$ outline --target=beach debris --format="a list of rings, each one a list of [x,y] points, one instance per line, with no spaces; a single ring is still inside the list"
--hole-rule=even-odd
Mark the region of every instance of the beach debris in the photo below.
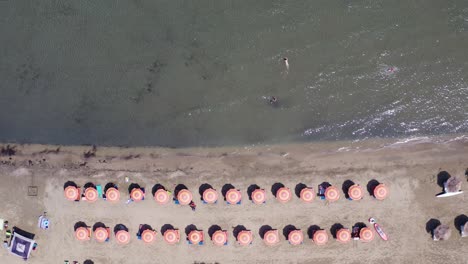
[[[445,192],[451,193],[454,192],[459,192],[461,189],[461,181],[458,177],[454,176],[455,177],[450,177],[446,182],[444,188],[445,186]]]
[[[451,234],[451,230],[449,226],[441,224],[434,229],[433,234],[433,240],[436,241],[443,240],[447,240],[450,238]]]
[[[17,150],[16,151],[16,146],[12,146],[8,145],[6,147],[4,146],[2,146],[1,150],[0,148],[0,152],[1,156],[14,156],[16,154]]]
[[[55,148],[57,149],[53,149],[51,150],[47,149],[47,148],[39,152],[36,153],[39,154],[58,154],[60,151],[60,147]],[[35,152],[33,155],[36,154]]]
[[[95,157],[96,155],[97,149],[96,145],[93,145],[91,150],[87,151],[84,152],[83,155],[85,159],[92,157]]]

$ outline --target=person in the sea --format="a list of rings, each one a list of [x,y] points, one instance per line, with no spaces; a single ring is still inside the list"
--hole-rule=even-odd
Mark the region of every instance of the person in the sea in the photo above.
[[[275,107],[279,105],[279,101],[277,97],[275,96],[271,96],[267,98],[269,99],[268,100],[269,104]]]

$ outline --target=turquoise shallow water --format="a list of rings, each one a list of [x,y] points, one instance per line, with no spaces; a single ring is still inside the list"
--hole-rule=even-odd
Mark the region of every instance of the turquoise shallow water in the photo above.
[[[0,1],[0,56],[0,141],[64,144],[192,146],[286,142],[306,140],[363,139],[374,137],[401,137],[468,132],[468,1],[409,0],[405,1],[238,1],[231,3],[223,1],[68,1],[46,0],[32,3],[28,1]],[[268,96],[276,96],[279,100],[277,107],[268,104]],[[288,56],[290,68],[286,69],[283,58]]]

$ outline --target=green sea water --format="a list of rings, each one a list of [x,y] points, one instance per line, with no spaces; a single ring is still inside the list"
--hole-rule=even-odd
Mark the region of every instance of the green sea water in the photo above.
[[[85,1],[55,0],[32,1],[0,0],[0,141],[31,143],[148,146],[152,145],[178,147],[289,142],[293,141],[359,139],[379,137],[406,137],[452,133],[468,133],[468,0],[355,1],[351,0],[283,1]],[[278,97],[278,105],[272,105],[267,101],[270,96]],[[282,60],[288,58],[289,70]]]

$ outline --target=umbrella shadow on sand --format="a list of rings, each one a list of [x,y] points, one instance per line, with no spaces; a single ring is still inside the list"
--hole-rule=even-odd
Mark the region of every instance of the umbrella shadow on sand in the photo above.
[[[64,187],[64,191],[67,187],[72,186],[76,188],[78,187],[76,183],[72,181],[67,181],[66,183],[65,181]]]
[[[288,225],[284,227],[283,230],[283,234],[286,240],[288,240],[289,236],[289,234],[292,230],[293,231],[298,229],[293,225]]]
[[[94,264],[94,262],[92,260],[88,259],[84,261],[83,264]]]
[[[79,221],[75,223],[74,228],[75,232],[78,228],[82,227],[87,228],[87,227],[86,223],[82,221]]]
[[[224,185],[223,186],[221,192],[224,198],[225,201],[226,199],[226,195],[229,190],[234,189],[236,188],[231,184],[229,183]]]
[[[208,232],[209,237],[212,238],[213,234],[217,231],[218,231],[223,229],[218,225],[213,225],[209,227]]]
[[[303,183],[300,183],[296,185],[295,189],[295,193],[298,198],[300,198],[300,194],[303,189],[307,188],[307,185]]]
[[[346,180],[342,185],[342,190],[344,194],[346,199],[349,199],[349,190],[351,186],[355,185],[355,183],[354,182],[350,180]]]
[[[367,190],[370,196],[374,196],[374,190],[380,183],[380,182],[374,179],[373,179],[369,181],[367,185]]]
[[[437,183],[442,189],[444,192],[444,183],[452,176],[446,171],[442,171],[437,174]]]
[[[254,184],[250,185],[247,189],[247,193],[249,200],[252,200],[252,194],[256,189],[260,189],[260,185],[259,187],[257,184]]]
[[[161,234],[164,235],[164,233],[168,230],[175,230],[174,226],[170,224],[164,224],[161,228]]]
[[[187,189],[188,190],[187,186],[186,186],[183,184],[180,184],[176,185],[176,186],[174,190],[174,196],[177,197],[179,192],[184,189]]]
[[[203,199],[203,194],[206,190],[211,189],[215,189],[212,187],[213,186],[207,183],[204,183],[200,185],[199,189],[199,193],[201,197],[202,201]]]
[[[133,184],[130,184],[128,188],[128,192],[131,193],[133,189],[141,189],[140,185],[136,183],[131,183]]]
[[[309,227],[307,231],[307,234],[310,240],[311,239],[312,239],[315,232],[319,230],[321,230],[321,228],[317,225],[313,225],[309,226]]]
[[[93,232],[96,231],[97,228],[106,228],[105,224],[102,222],[96,222],[93,226],[92,228]]]
[[[272,194],[276,197],[277,193],[279,189],[285,187],[284,184],[277,182],[278,183],[274,183],[272,186],[271,190]]]
[[[330,229],[330,233],[331,233],[334,239],[336,239],[337,231],[345,227],[343,225],[339,223],[336,223],[332,225]]]
[[[459,232],[460,234],[462,231],[462,226],[464,226],[468,221],[468,216],[464,214],[457,216],[454,220],[454,224],[456,228]]]
[[[236,239],[237,240],[238,235],[241,231],[245,231],[247,230],[245,226],[241,225],[236,225],[238,226],[233,227],[233,235]]]
[[[441,222],[437,219],[431,218],[426,224],[426,232],[429,233],[433,238],[434,233],[434,229],[440,225],[441,225]]]
[[[151,192],[153,196],[154,196],[156,192],[160,189],[166,190],[164,186],[158,183],[154,185]]]
[[[191,224],[187,226],[186,225],[185,232],[187,236],[191,233],[190,232],[198,230],[196,226],[193,224]]]
[[[270,226],[268,225],[264,225],[260,227],[259,231],[259,235],[263,240],[264,238],[265,233],[271,230],[272,230],[274,229]]]
[[[118,233],[116,232],[123,230],[127,232],[128,232],[128,229],[125,225],[121,224],[117,224],[114,228],[114,233]]]

